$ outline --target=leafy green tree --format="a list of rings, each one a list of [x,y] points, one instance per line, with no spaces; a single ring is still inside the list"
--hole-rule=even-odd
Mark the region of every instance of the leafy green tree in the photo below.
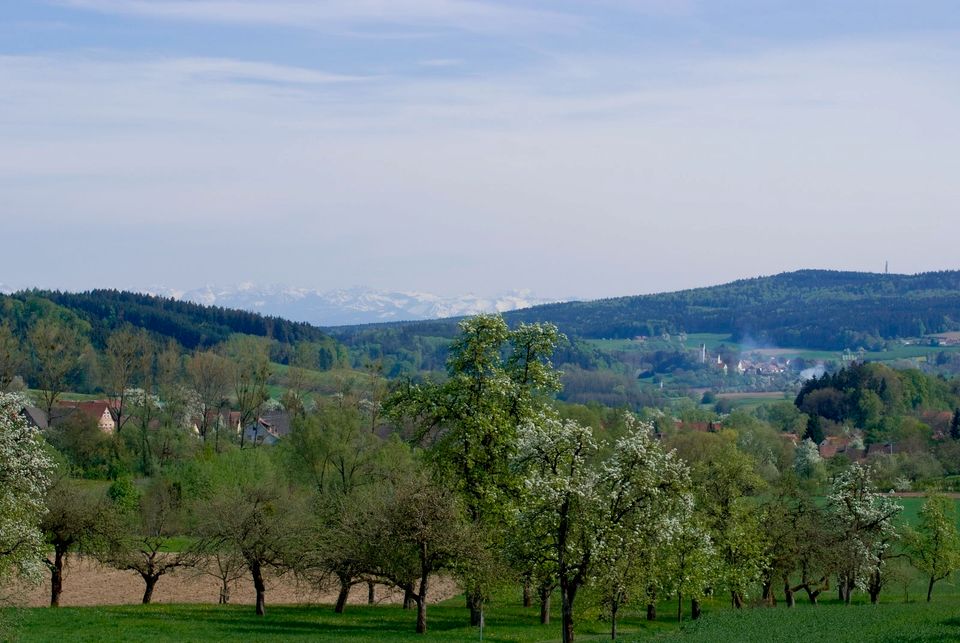
[[[231,552],[243,559],[252,577],[256,594],[256,612],[259,617],[265,615],[266,573],[270,570],[280,573],[289,568],[291,559],[299,553],[305,532],[306,512],[284,483],[267,455],[261,449],[225,453],[210,464],[199,496],[193,508],[194,529],[200,540],[198,552]]]
[[[13,332],[9,324],[5,320],[0,326],[0,393],[8,390],[15,377],[20,374],[26,362],[20,340]]]
[[[518,491],[519,480],[510,466],[516,447],[518,425],[530,418],[543,406],[543,397],[559,389],[559,377],[550,362],[551,353],[562,337],[554,325],[546,324],[521,325],[512,332],[499,315],[482,315],[460,322],[460,333],[451,346],[447,366],[449,378],[443,383],[403,384],[387,399],[386,410],[398,423],[411,422],[416,426],[418,440],[429,445],[428,455],[439,480],[450,486],[462,497],[468,516],[479,532],[489,537],[487,550],[492,554],[502,549],[503,525]],[[473,579],[464,578],[472,624],[479,626],[490,580],[481,576]]]
[[[338,613],[343,612],[351,587],[362,582],[371,582],[370,574],[366,574],[357,552],[362,549],[357,540],[368,536],[370,527],[364,524],[357,514],[358,498],[363,498],[361,491],[375,484],[400,478],[413,472],[409,447],[394,439],[385,442],[370,432],[361,413],[355,406],[322,406],[302,420],[296,421],[292,433],[279,448],[292,476],[312,487],[316,494],[314,506],[315,529],[297,570],[321,585],[332,574],[341,586],[334,609]]]
[[[764,598],[768,604],[774,603],[773,586],[781,580],[787,607],[795,607],[795,593],[803,589],[812,604],[817,604],[818,597],[829,585],[831,541],[829,535],[824,533],[824,525],[828,523],[828,517],[816,501],[807,481],[788,473],[778,481],[773,494],[762,504],[762,522],[768,536],[765,540],[767,564],[763,572]],[[794,583],[790,578],[799,575],[799,583]]]
[[[40,564],[45,550],[40,522],[45,511],[44,496],[53,471],[53,462],[38,431],[24,420],[20,413],[26,401],[18,396],[0,392],[0,583],[16,575],[37,580],[43,568]]]
[[[729,443],[725,443],[713,457],[699,462],[693,467],[694,487],[697,493],[697,507],[721,560],[719,584],[730,592],[732,604],[737,608],[743,605],[750,585],[759,579],[765,565],[763,533],[759,511],[750,496],[765,486],[763,479],[756,473],[754,460]]]
[[[935,583],[946,578],[954,571],[960,568],[960,535],[957,528],[957,520],[954,501],[940,494],[930,494],[921,509],[919,522],[915,530],[909,530],[905,536],[907,554],[912,564],[928,578],[928,585],[926,601],[930,602]]]
[[[59,607],[63,587],[63,574],[67,554],[72,550],[84,549],[97,550],[111,533],[115,523],[111,519],[111,513],[106,498],[98,495],[65,477],[61,477],[48,489],[46,497],[46,511],[40,523],[48,547],[52,550],[52,559],[48,554],[43,559],[51,574],[51,607]]]
[[[461,502],[453,492],[422,475],[412,475],[364,493],[359,503],[363,515],[359,521],[366,524],[365,537],[358,545],[363,568],[401,589],[417,604],[416,633],[427,632],[427,610],[431,578],[440,571],[457,571],[483,553],[472,524],[466,517]]]

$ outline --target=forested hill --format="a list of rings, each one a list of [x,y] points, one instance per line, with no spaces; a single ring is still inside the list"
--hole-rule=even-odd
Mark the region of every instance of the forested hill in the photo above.
[[[838,350],[881,345],[885,339],[917,336],[960,329],[960,270],[907,275],[815,270],[804,270],[776,275],[741,280],[726,284],[668,293],[542,305],[503,314],[509,323],[553,321],[569,336],[583,338],[628,338],[681,332],[725,333],[737,341],[753,341],[760,345]],[[332,334],[348,344],[379,342],[407,345],[411,336],[451,337],[455,332],[456,319],[331,329]]]
[[[72,317],[86,323],[89,328],[89,337],[94,346],[103,346],[108,335],[125,324],[144,329],[154,335],[176,340],[179,344],[188,349],[213,346],[226,340],[231,334],[240,333],[273,339],[286,345],[301,342],[332,342],[329,336],[320,329],[305,323],[300,323],[243,311],[207,306],[165,298],[114,290],[95,290],[79,293],[31,290],[0,297],[0,322],[7,322],[16,330],[22,331],[37,319],[51,316]]]
[[[621,338],[681,331],[690,332],[730,333],[736,341],[752,340],[760,344],[835,350],[875,344],[884,339],[917,336],[960,329],[960,270],[903,275],[815,270],[803,270],[772,276],[741,280],[723,285],[668,293],[538,306],[505,314],[510,322],[551,321],[570,335],[589,338]]]

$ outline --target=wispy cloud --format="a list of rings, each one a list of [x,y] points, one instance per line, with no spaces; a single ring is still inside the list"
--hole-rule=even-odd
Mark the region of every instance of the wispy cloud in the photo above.
[[[230,58],[130,56],[109,51],[0,57],[0,84],[6,89],[0,127],[0,206],[28,233],[42,224],[59,231],[65,219],[76,220],[77,235],[130,230],[128,261],[152,261],[167,271],[182,269],[184,283],[199,270],[209,279],[289,280],[288,274],[317,274],[316,286],[335,287],[341,278],[393,288],[444,281],[463,289],[487,290],[518,278],[547,294],[560,282],[568,292],[594,295],[679,286],[757,272],[757,265],[784,267],[783,235],[797,248],[816,248],[817,257],[797,255],[794,266],[821,262],[824,256],[864,266],[881,251],[905,269],[937,268],[954,250],[956,225],[926,242],[921,257],[897,254],[912,230],[948,226],[960,196],[952,169],[960,132],[954,124],[960,89],[954,81],[960,53],[954,43],[846,41],[722,56],[649,57],[567,55],[485,73],[352,76],[315,68]],[[164,259],[163,249],[135,251],[137,234],[158,235],[169,244],[188,237],[195,256],[181,268]],[[282,248],[277,261],[243,267],[236,256],[260,256],[264,247]],[[642,284],[633,282],[640,264],[665,267]],[[196,240],[200,235],[229,250],[229,260]],[[32,258],[13,250],[1,260],[25,265]],[[576,248],[577,261],[563,261],[561,248]],[[68,239],[55,246],[68,253]]]
[[[268,2],[263,0],[55,0],[61,5],[105,13],[164,19],[280,26],[320,29],[383,25],[390,26],[455,29],[469,32],[492,33],[527,31],[545,31],[567,29],[579,21],[570,14],[542,8],[526,8],[510,2],[492,2],[488,0],[273,0]]]

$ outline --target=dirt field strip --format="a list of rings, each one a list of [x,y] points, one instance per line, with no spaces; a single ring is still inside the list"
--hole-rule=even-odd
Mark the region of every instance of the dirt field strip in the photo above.
[[[61,606],[96,606],[140,603],[145,586],[140,576],[135,572],[117,570],[78,556],[70,556],[64,576],[64,585]],[[180,569],[161,578],[155,587],[153,603],[217,603],[219,599],[220,579],[191,569]],[[271,604],[334,604],[337,594],[335,586],[319,589],[297,581],[292,575],[267,577],[267,607]],[[50,582],[48,577],[40,586],[20,585],[15,587],[11,593],[15,603],[23,606],[40,607],[49,605]],[[230,600],[231,604],[255,604],[255,596],[252,581],[245,577],[232,586]],[[438,578],[431,581],[430,603],[446,600],[460,591],[450,578]],[[402,592],[380,585],[376,585],[376,599],[378,603],[402,603]],[[353,586],[349,599],[350,604],[367,603],[367,584]]]

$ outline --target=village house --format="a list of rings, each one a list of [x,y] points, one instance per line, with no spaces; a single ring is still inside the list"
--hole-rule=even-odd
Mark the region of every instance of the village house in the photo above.
[[[256,420],[243,429],[243,443],[258,445],[274,445],[291,432],[291,415],[285,411],[274,411],[261,414]]]
[[[117,427],[118,419],[116,408],[112,402],[102,400],[77,402],[71,401],[63,401],[55,411],[51,423],[62,422],[73,413],[81,413],[97,422],[98,429],[106,433],[114,433]]]

